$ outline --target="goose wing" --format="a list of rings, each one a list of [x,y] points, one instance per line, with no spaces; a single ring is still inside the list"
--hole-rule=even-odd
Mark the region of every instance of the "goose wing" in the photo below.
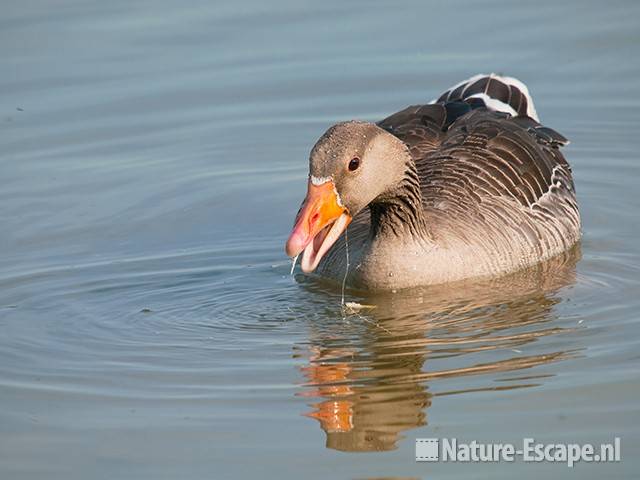
[[[378,122],[378,126],[393,134],[407,144],[413,157],[417,161],[439,148],[445,136],[445,131],[452,121],[451,115],[448,116],[447,104],[434,104],[432,105],[416,105],[410,106]],[[466,111],[470,110],[467,105]]]
[[[378,122],[378,126],[395,135],[406,143],[417,162],[438,148],[446,136],[445,134],[453,123],[475,109],[486,109],[492,111],[505,113],[514,118],[539,120],[533,102],[526,85],[512,77],[503,76],[492,74],[478,74],[451,87],[427,105],[412,105]]]
[[[449,128],[439,147],[428,154],[418,165],[425,199],[433,201],[444,197],[454,199],[478,202],[484,197],[506,197],[514,200],[523,207],[534,209],[545,207],[544,200],[551,196],[561,199],[577,212],[575,201],[575,189],[569,165],[560,151],[560,147],[568,143],[562,135],[528,117],[514,117],[498,112],[492,112],[482,108],[473,111],[457,119]]]

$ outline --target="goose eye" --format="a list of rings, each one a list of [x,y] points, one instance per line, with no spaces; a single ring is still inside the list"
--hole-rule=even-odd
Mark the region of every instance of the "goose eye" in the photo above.
[[[348,170],[351,171],[355,171],[360,165],[360,159],[356,157],[352,159],[351,159],[348,165]]]

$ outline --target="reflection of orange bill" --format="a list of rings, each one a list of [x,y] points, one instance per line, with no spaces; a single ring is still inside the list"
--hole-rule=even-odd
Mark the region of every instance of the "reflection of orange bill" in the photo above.
[[[318,387],[312,391],[305,392],[303,396],[324,397],[328,399],[313,405],[316,410],[305,415],[314,418],[320,422],[323,429],[328,432],[349,432],[353,427],[353,402],[338,398],[353,395],[353,389],[347,384],[341,384],[341,382],[347,382],[352,369],[348,363],[328,364],[317,363],[302,368],[305,375],[311,383]]]
[[[322,428],[327,432],[347,432],[353,430],[353,403],[346,400],[328,400],[314,405],[317,411],[307,413],[306,416],[317,419],[321,424]]]

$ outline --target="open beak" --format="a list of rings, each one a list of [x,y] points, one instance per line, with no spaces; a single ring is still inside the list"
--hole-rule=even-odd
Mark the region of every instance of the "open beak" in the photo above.
[[[303,252],[301,267],[305,273],[312,272],[329,249],[336,241],[352,220],[346,208],[341,204],[333,182],[329,180],[321,185],[315,185],[309,180],[307,195],[297,216],[294,227],[286,243],[285,249],[288,256],[294,257]]]

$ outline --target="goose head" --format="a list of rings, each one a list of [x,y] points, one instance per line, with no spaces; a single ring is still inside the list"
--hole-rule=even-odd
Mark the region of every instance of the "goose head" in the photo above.
[[[301,269],[305,272],[312,272],[326,253],[345,230],[355,215],[376,200],[392,194],[402,180],[408,162],[411,158],[405,144],[397,138],[374,124],[365,122],[351,121],[334,125],[317,141],[310,154],[307,194],[297,215],[293,229],[286,243],[285,249],[288,256],[294,257],[302,253]]]

